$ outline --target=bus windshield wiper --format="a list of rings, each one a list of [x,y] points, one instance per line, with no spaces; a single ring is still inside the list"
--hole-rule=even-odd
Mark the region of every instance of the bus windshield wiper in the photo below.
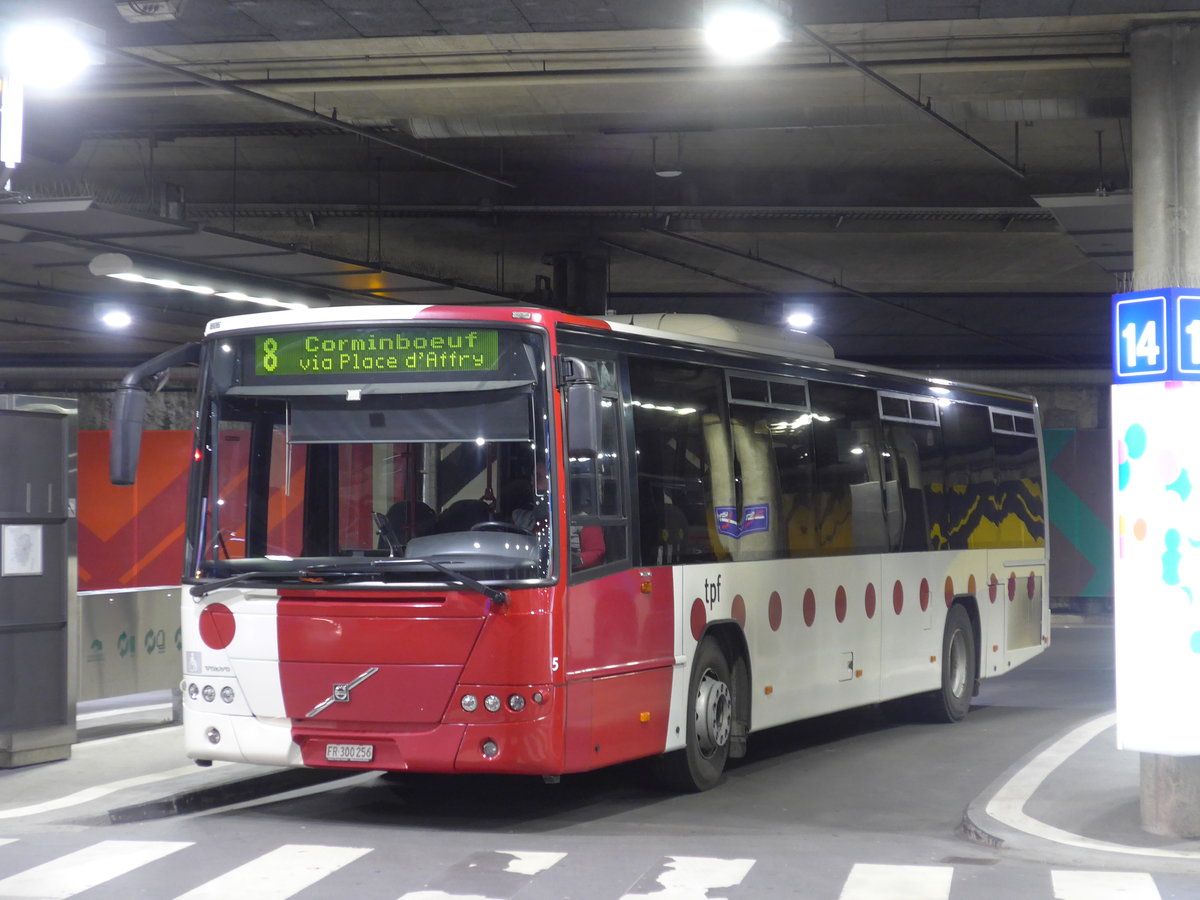
[[[368,566],[358,566],[334,564],[312,566],[301,571],[301,576],[325,577],[330,576],[349,576],[378,577],[384,571],[401,568],[411,565],[423,565],[431,568],[443,575],[453,583],[457,583],[481,594],[493,602],[502,605],[508,602],[507,592],[492,587],[435,561],[421,558],[390,558],[375,559]]]
[[[198,599],[214,591],[246,581],[262,578],[274,578],[281,579],[294,578],[296,573],[270,569],[265,570],[253,570],[242,572],[236,575],[214,581],[195,584],[189,589],[189,594]]]

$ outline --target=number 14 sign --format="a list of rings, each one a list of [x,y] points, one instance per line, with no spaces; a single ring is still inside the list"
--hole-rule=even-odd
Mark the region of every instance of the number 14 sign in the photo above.
[[[1114,383],[1156,381],[1200,380],[1200,289],[1186,288],[1170,288],[1113,295],[1113,363]]]

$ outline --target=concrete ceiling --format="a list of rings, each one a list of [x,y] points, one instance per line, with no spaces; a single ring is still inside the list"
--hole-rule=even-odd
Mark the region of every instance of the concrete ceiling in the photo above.
[[[159,265],[287,279],[284,286],[338,303],[518,300],[560,305],[585,303],[555,284],[549,258],[598,260],[575,271],[606,272],[610,309],[714,312],[771,322],[789,302],[812,303],[820,332],[842,357],[916,367],[1102,367],[1108,359],[1107,299],[1128,271],[1130,155],[1128,36],[1137,25],[1200,18],[1200,4],[1181,0],[794,0],[792,40],[751,65],[718,64],[701,41],[701,0],[41,0],[24,11],[73,17],[105,31],[107,61],[65,94],[26,94],[26,160],[13,176],[14,195],[0,202],[0,368],[124,365],[199,334],[205,319],[234,311],[227,301],[112,282],[90,274],[88,260],[116,248]],[[124,338],[106,333],[93,317],[94,304],[116,298],[136,305],[139,321]],[[22,3],[9,0],[0,16],[19,18]],[[656,167],[682,170],[674,179],[655,176]],[[72,201],[47,219],[50,201]]]

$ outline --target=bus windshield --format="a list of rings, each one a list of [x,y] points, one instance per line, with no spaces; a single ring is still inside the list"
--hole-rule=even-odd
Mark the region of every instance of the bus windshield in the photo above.
[[[285,372],[277,381],[262,372],[263,339],[255,336],[227,342],[210,356],[192,519],[189,526],[188,573],[194,579],[257,578],[287,582],[445,583],[447,570],[478,580],[507,581],[541,580],[550,576],[552,511],[556,504],[547,475],[550,453],[542,345],[536,333],[502,333],[493,373],[384,371],[369,379],[343,371],[309,377],[302,371]],[[276,343],[267,349],[287,364]]]

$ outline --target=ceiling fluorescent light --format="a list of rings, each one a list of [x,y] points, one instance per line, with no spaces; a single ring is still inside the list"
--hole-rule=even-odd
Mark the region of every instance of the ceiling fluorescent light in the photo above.
[[[202,283],[199,279],[181,280],[184,273],[147,270],[124,253],[106,253],[95,256],[90,262],[89,269],[93,275],[101,276],[173,291],[182,291],[204,296],[216,296],[224,299],[286,309],[302,309],[317,305],[317,301],[287,301],[268,296],[252,294],[233,286],[223,289],[219,286]]]

